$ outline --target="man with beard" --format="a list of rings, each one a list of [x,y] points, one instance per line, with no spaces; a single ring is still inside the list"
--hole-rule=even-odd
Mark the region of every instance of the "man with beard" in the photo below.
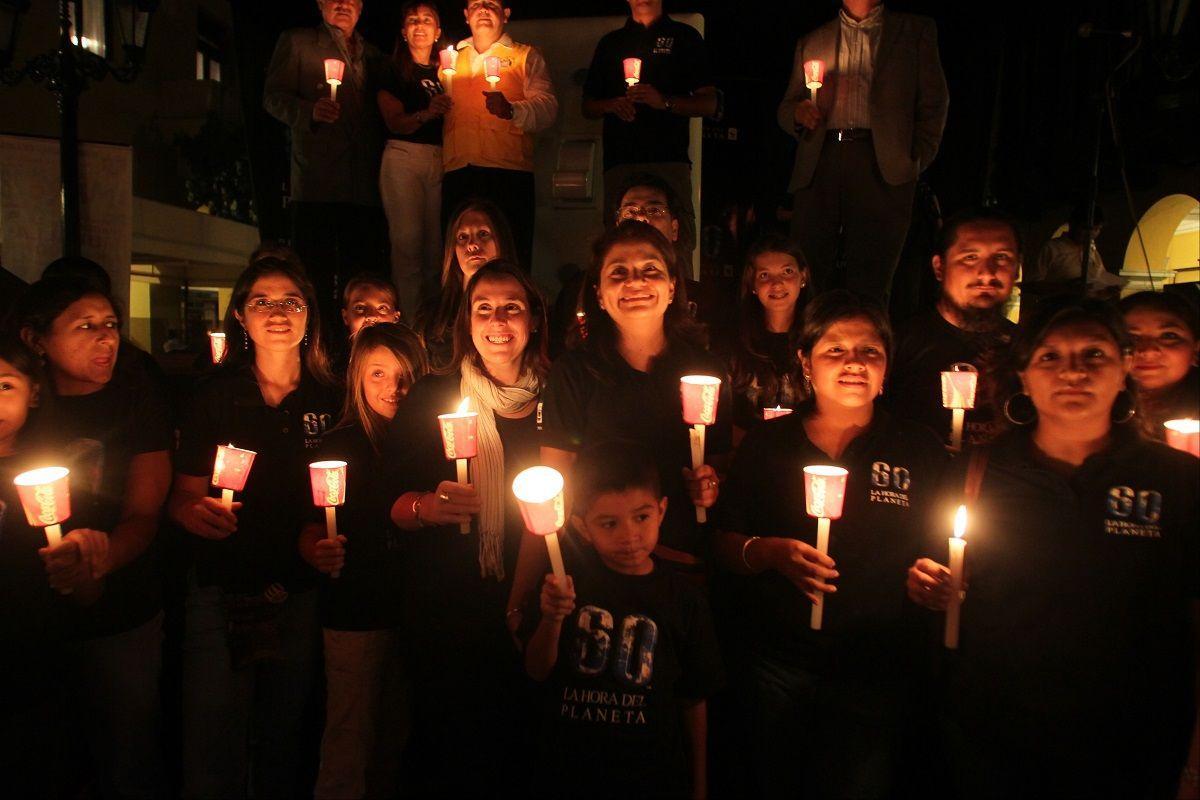
[[[996,432],[1002,411],[991,406],[991,378],[1016,326],[1003,315],[1021,268],[1021,240],[1015,224],[1008,216],[992,210],[979,210],[957,214],[948,219],[941,230],[931,265],[942,288],[935,309],[910,319],[898,332],[894,365],[885,397],[895,414],[922,422],[948,441],[951,425],[951,412],[942,405],[940,373],[959,361],[972,364],[980,371],[974,409],[966,411],[963,444],[983,444]]]

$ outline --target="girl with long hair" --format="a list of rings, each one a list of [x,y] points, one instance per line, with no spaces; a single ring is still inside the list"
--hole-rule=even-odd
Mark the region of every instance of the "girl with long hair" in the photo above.
[[[1131,295],[1121,300],[1121,309],[1134,343],[1134,349],[1131,377],[1136,381],[1143,431],[1155,439],[1162,440],[1165,434],[1163,423],[1173,419],[1200,417],[1200,314],[1194,305],[1181,295],[1147,291]]]

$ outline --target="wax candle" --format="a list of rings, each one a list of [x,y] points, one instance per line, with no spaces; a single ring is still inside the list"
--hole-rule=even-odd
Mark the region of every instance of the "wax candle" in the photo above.
[[[341,59],[328,58],[324,60],[324,64],[326,83],[330,86],[331,96],[331,100],[336,101],[337,88],[342,82],[344,72],[345,64]]]
[[[69,485],[69,469],[62,467],[46,467],[21,473],[13,480],[28,523],[32,527],[41,527],[45,529],[48,545],[54,547],[61,542],[61,523],[71,516]]]
[[[626,58],[623,61],[624,79],[628,86],[636,85],[639,81],[642,64],[641,58]]]
[[[954,453],[962,450],[962,435],[966,409],[974,409],[976,391],[978,380],[978,371],[974,365],[960,362],[951,365],[949,369],[941,372],[942,399],[944,407],[952,410],[952,427],[950,448]]]
[[[326,517],[327,537],[332,540],[337,538],[336,507],[345,503],[346,493],[346,480],[347,462],[332,460],[309,463],[310,483],[315,506],[324,508]],[[334,571],[331,577],[338,578],[340,572]]]
[[[478,416],[477,412],[469,411],[469,398],[464,398],[455,413],[439,415],[438,419],[446,459],[456,461],[457,483],[465,485],[469,485],[468,459],[473,458],[477,455],[477,441],[476,437]],[[470,523],[461,523],[459,532],[465,534],[470,533]]]
[[[684,421],[693,427],[689,432],[689,441],[692,459],[692,469],[695,470],[704,464],[705,438],[706,426],[715,423],[719,398],[720,378],[703,375],[689,375],[681,377],[680,387]],[[705,523],[707,519],[706,509],[697,505],[695,510],[697,523]]]
[[[839,518],[842,514],[848,471],[840,467],[820,465],[804,467],[806,509],[808,515],[818,519],[817,550],[824,555],[828,554],[829,543],[830,521]],[[810,627],[814,630],[820,630],[822,626],[824,598],[822,594],[814,604],[810,616]]]
[[[1167,444],[1173,448],[1200,457],[1200,421],[1188,418],[1166,421],[1164,425]]]
[[[231,511],[232,507],[234,492],[243,490],[257,452],[234,447],[231,443],[227,445],[218,445],[211,481],[211,485],[222,489],[222,503],[227,511]]]
[[[494,88],[500,81],[500,71],[501,67],[500,58],[496,56],[489,56],[484,59],[485,80]]]
[[[557,533],[565,524],[564,478],[555,468],[536,466],[524,470],[515,477],[512,488],[517,500],[526,528],[531,532],[545,539],[554,574],[561,582],[567,577],[562,559]]]
[[[213,364],[221,364],[225,358],[227,350],[226,335],[222,332],[209,332],[211,357]]]
[[[762,411],[764,420],[769,420],[778,418],[793,413],[793,409],[789,408],[785,408],[777,405],[775,408],[763,408]]]
[[[439,65],[441,70],[448,76],[452,76],[456,74],[456,69],[457,51],[453,46],[449,46],[439,52]]]
[[[955,515],[953,531],[953,535],[949,540],[949,561],[951,596],[946,613],[944,636],[944,646],[949,649],[957,649],[959,640],[959,627],[964,561],[966,542],[964,537],[967,523],[967,510],[965,505],[959,505]]]
[[[818,59],[813,59],[805,62],[803,66],[806,86],[811,92],[813,102],[816,103],[817,99],[817,90],[823,86],[823,81],[825,70],[825,61]]]

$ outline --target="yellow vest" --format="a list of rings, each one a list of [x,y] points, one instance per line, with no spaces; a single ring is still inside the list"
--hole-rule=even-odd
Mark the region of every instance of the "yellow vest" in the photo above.
[[[533,172],[534,136],[524,131],[511,120],[501,119],[486,110],[484,92],[500,91],[509,102],[523,101],[527,58],[532,47],[514,42],[510,47],[498,41],[488,53],[501,59],[500,81],[494,88],[485,80],[484,61],[469,43],[457,52],[454,76],[450,80],[449,94],[454,102],[445,119],[443,137],[444,170],[449,171],[470,165]]]

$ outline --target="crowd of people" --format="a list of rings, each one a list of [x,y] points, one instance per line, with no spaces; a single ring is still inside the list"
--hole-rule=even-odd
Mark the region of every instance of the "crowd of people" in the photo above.
[[[17,301],[0,334],[0,765],[12,796],[127,798],[600,797],[1177,797],[1200,791],[1196,701],[1200,541],[1197,457],[1164,444],[1164,421],[1200,417],[1200,313],[1183,295],[1145,292],[1114,302],[1075,291],[1026,304],[1016,325],[1005,316],[1025,258],[1018,224],[996,209],[966,210],[945,220],[929,264],[940,288],[936,306],[894,328],[884,305],[902,235],[872,238],[873,222],[911,204],[914,177],[935,154],[946,105],[931,22],[847,0],[840,17],[802,40],[780,121],[800,139],[794,236],[766,235],[746,251],[735,327],[716,326],[691,277],[687,153],[667,140],[642,163],[645,130],[666,137],[717,103],[698,34],[664,16],[659,0],[630,0],[630,22],[600,41],[585,88],[584,112],[604,116],[608,208],[589,263],[550,303],[528,273],[533,207],[529,135],[552,121],[556,106],[540,53],[503,33],[510,9],[496,0],[468,0],[451,91],[439,75],[440,24],[435,6],[409,2],[394,57],[381,69],[355,29],[359,0],[321,0],[322,27],[283,34],[268,77],[267,106],[292,126],[297,233],[292,246],[262,245],[236,280],[222,326],[226,351],[182,392],[167,393],[155,362],[121,336],[122,315],[101,267],[82,259],[57,260]],[[512,488],[517,474],[539,464],[565,475],[561,576],[553,574],[545,538],[530,532]],[[70,469],[70,508],[57,544],[13,484],[17,474],[49,465]],[[824,548],[806,505],[804,467],[847,469],[844,502]],[[721,379],[701,452],[684,417],[681,377]],[[958,364],[975,368],[979,387],[956,442],[941,375]],[[464,475],[438,424],[462,405],[476,414],[476,454]],[[309,464],[340,460],[348,466],[336,517],[314,503]],[[227,498],[213,475],[222,444],[255,453],[245,484]],[[373,159],[354,105],[376,101],[390,138]],[[966,572],[952,575],[947,543],[956,506],[967,506]],[[831,66],[818,104],[806,94],[802,63],[816,52]],[[324,94],[324,54],[346,62],[337,102]],[[840,194],[843,220],[814,220],[813,197]],[[622,53],[642,53],[642,84],[627,88],[618,67]],[[960,611],[958,646],[943,646],[947,608]],[[902,84],[871,90],[873,65],[884,63]],[[386,250],[389,230],[392,274],[362,268]],[[503,63],[499,92],[483,81],[491,57]],[[364,211],[378,185],[387,225]],[[924,142],[899,158],[897,136]]]

